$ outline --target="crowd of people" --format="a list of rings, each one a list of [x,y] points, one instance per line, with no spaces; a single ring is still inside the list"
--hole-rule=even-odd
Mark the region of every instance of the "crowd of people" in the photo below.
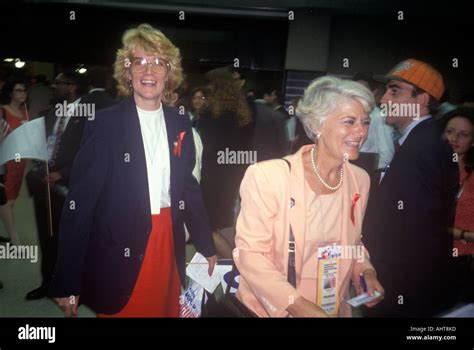
[[[1,241],[22,244],[14,219],[14,206],[24,178],[33,201],[41,251],[42,285],[26,294],[26,299],[54,298],[67,316],[77,316],[79,302],[89,305],[100,317],[180,317],[180,292],[185,284],[185,247],[188,241],[208,260],[210,276],[219,258],[233,258],[241,279],[236,298],[258,317],[351,317],[350,294],[374,296],[363,311],[367,317],[429,317],[439,315],[457,304],[474,301],[474,279],[472,257],[474,253],[474,110],[470,99],[442,114],[440,106],[445,89],[443,76],[430,64],[413,58],[402,61],[384,76],[358,72],[351,80],[328,75],[312,80],[302,96],[295,96],[287,110],[279,103],[279,87],[273,82],[260,83],[249,92],[243,71],[227,66],[208,71],[196,87],[187,87],[179,49],[159,30],[144,23],[125,32],[114,65],[115,87],[106,68],[91,68],[86,77],[74,71],[61,71],[50,88],[42,75],[31,88],[26,80],[11,76],[2,86],[0,143],[27,120],[45,116],[48,161],[12,160],[1,166],[0,216],[7,231]],[[95,115],[79,118],[74,112],[82,104],[95,105]],[[56,101],[68,105],[66,116],[57,117]],[[321,254],[327,248],[336,249],[335,258]],[[343,253],[352,247],[358,254],[347,256]]]

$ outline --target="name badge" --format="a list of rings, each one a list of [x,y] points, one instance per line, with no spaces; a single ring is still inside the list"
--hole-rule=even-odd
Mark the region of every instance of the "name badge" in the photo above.
[[[338,273],[341,254],[341,245],[332,244],[330,245],[322,246],[318,248],[318,283],[316,303],[320,307],[330,316],[337,316],[339,311],[339,305],[338,292],[339,288]]]

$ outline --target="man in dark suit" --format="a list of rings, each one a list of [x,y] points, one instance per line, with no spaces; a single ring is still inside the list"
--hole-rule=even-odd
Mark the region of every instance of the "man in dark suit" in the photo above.
[[[106,92],[107,82],[111,78],[106,68],[97,66],[89,68],[87,76],[89,87],[88,93],[81,98],[81,103],[93,103],[96,111],[112,106],[115,102]]]
[[[254,123],[254,130],[253,145],[254,149],[257,153],[257,161],[261,161],[283,157],[288,154],[289,148],[289,142],[285,127],[286,118],[282,112],[274,110],[273,105],[277,99],[276,90],[268,85],[263,85],[256,89],[256,98],[251,105],[253,111]]]
[[[26,300],[35,300],[45,297],[51,280],[56,259],[57,243],[57,237],[61,212],[67,190],[72,164],[80,144],[84,123],[87,116],[81,116],[76,114],[78,104],[81,103],[81,97],[86,90],[85,80],[77,73],[72,71],[67,71],[58,75],[54,83],[55,89],[56,104],[47,113],[45,117],[45,125],[48,142],[48,172],[44,162],[39,162],[26,174],[26,180],[29,191],[33,198],[38,233],[42,257],[41,264],[42,282],[41,286],[29,292],[26,296]],[[51,222],[48,207],[49,200],[51,204]],[[47,185],[49,181],[49,195]]]
[[[441,140],[442,128],[429,114],[443,93],[444,87],[442,76],[430,65],[414,59],[409,59],[400,63],[386,76],[387,90],[381,100],[381,108],[387,123],[397,128],[401,135],[395,145],[396,152],[377,189],[369,201],[362,233],[364,242],[381,283],[386,291],[385,300],[372,310],[367,310],[367,316],[396,317],[430,317],[438,314],[450,306],[452,286],[450,282],[450,263],[452,256],[452,239],[447,230],[453,223],[454,203],[458,181],[457,165],[453,160],[453,152],[448,145]]]

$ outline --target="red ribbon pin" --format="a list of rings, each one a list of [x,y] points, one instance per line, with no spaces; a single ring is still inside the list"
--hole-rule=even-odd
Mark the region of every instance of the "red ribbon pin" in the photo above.
[[[179,133],[177,141],[174,144],[174,155],[180,157],[181,157],[182,143],[183,140],[186,132],[184,131],[183,131]]]
[[[355,195],[354,193],[352,200],[351,211],[350,218],[353,224],[354,226],[355,224],[355,216],[354,214],[355,206],[360,197],[360,194],[356,193]]]

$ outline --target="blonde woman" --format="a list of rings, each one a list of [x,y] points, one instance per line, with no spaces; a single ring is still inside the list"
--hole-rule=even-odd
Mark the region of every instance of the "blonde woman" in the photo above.
[[[58,259],[54,278],[49,295],[54,297],[67,316],[76,315],[79,299],[97,312],[99,317],[178,317],[180,288],[184,280],[185,260],[185,245],[184,222],[188,228],[197,250],[207,257],[210,275],[216,262],[215,251],[199,186],[192,174],[195,160],[194,143],[188,116],[179,114],[177,109],[165,105],[173,99],[172,93],[182,81],[181,57],[179,51],[162,32],[145,23],[125,32],[122,39],[123,47],[116,52],[115,73],[119,92],[127,97],[124,101],[97,114],[94,120],[88,121],[85,128],[82,145],[76,157],[70,182],[70,190],[61,218]]]

